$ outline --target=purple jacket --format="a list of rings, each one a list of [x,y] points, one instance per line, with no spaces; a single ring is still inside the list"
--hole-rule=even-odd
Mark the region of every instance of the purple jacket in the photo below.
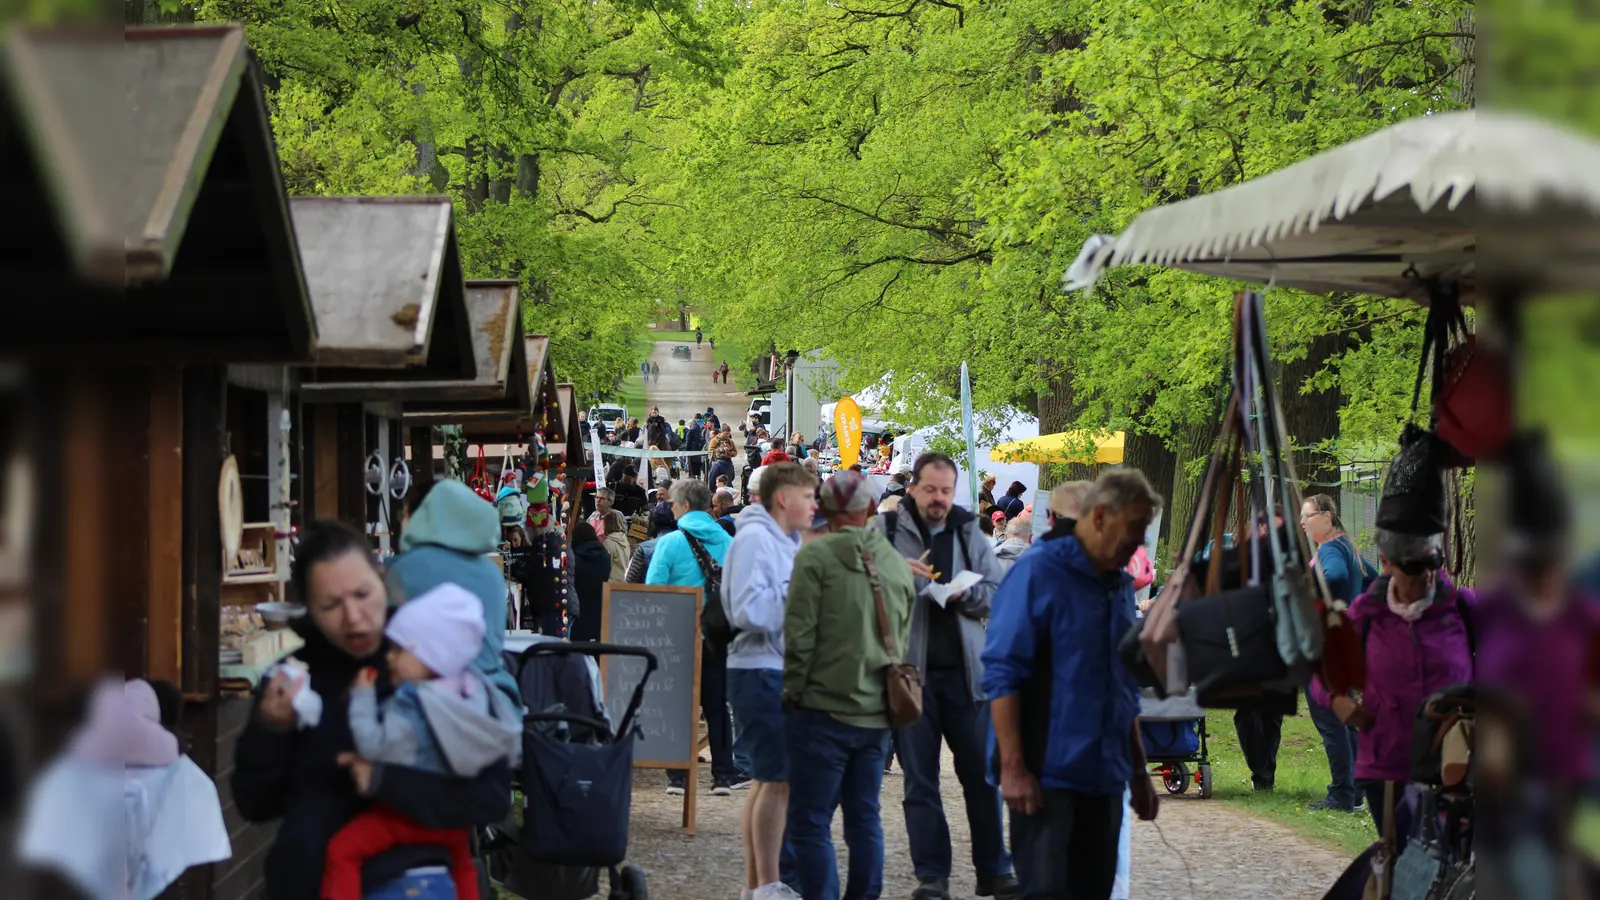
[[[1479,653],[1479,674],[1482,682],[1509,690],[1524,704],[1537,729],[1536,740],[1540,773],[1555,781],[1587,782],[1594,774],[1594,754],[1587,709],[1588,653],[1592,637],[1600,626],[1600,612],[1591,596],[1576,596],[1556,618],[1543,624],[1532,620],[1507,588],[1497,587],[1485,592],[1477,618],[1483,637]]]
[[[1388,609],[1386,593],[1388,578],[1380,578],[1350,606],[1349,615],[1358,632],[1363,634],[1368,677],[1361,705],[1374,716],[1374,724],[1359,732],[1354,778],[1409,782],[1411,767],[1411,736],[1417,711],[1427,697],[1449,686],[1473,680],[1473,659],[1467,628],[1458,611],[1457,594],[1470,615],[1478,600],[1471,589],[1456,589],[1441,571],[1434,600],[1416,623],[1407,623]],[[1319,704],[1330,705],[1330,695],[1320,679],[1313,678],[1310,691]]]

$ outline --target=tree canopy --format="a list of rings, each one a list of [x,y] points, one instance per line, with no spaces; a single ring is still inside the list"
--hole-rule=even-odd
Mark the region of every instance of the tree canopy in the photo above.
[[[1114,271],[1092,294],[1063,294],[1060,275],[1091,233],[1119,231],[1140,210],[1261,175],[1399,120],[1474,102],[1474,9],[1470,0],[1148,0],[1066,5],[1035,0],[784,0],[769,2],[654,0],[202,0],[198,18],[243,20],[265,69],[284,171],[293,193],[447,192],[455,198],[468,277],[519,277],[529,329],[552,334],[555,363],[587,396],[607,389],[638,360],[633,342],[660,306],[695,308],[719,338],[748,347],[820,349],[839,361],[848,390],[893,373],[904,426],[940,421],[954,410],[959,364],[970,364],[978,408],[1035,411],[1048,431],[1073,426],[1122,429],[1170,449],[1202,439],[1224,383],[1233,285],[1153,267]],[[1285,397],[1306,403],[1297,439],[1327,464],[1387,455],[1409,403],[1421,313],[1401,301],[1272,290],[1267,306]]]

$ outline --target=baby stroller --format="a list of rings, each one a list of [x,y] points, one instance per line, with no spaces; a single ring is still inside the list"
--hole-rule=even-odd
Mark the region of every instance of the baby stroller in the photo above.
[[[609,873],[609,900],[649,900],[645,876],[637,866],[624,866],[631,806],[633,755],[638,728],[636,718],[649,677],[659,666],[653,653],[640,648],[597,643],[570,643],[557,639],[542,639],[515,656],[507,652],[507,664],[516,675],[526,707],[521,770],[513,782],[520,799],[509,822],[477,830],[474,849],[486,880],[502,889],[498,895],[485,884],[481,897],[511,896],[537,900],[586,900],[599,892],[599,870]],[[597,658],[609,655],[642,657],[645,669],[615,727],[604,707]]]
[[[1194,781],[1198,781],[1200,797],[1208,800],[1212,795],[1212,772],[1208,751],[1205,710],[1200,706],[1194,688],[1182,696],[1158,697],[1153,689],[1145,688],[1141,695],[1140,728],[1146,759],[1162,777],[1164,785],[1170,794],[1184,794]]]

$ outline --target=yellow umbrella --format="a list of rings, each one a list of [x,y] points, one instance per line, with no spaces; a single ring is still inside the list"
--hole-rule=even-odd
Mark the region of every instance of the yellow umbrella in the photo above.
[[[1124,449],[1124,433],[1119,431],[1107,435],[1089,431],[1073,431],[1053,434],[1000,445],[990,449],[990,461],[1000,463],[1084,463],[1117,464],[1122,462]],[[1092,454],[1087,452],[1090,445],[1094,448]]]

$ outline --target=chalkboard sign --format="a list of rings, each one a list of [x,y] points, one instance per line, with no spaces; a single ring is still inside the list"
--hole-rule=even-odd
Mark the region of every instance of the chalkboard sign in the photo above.
[[[605,585],[601,641],[647,649],[656,655],[659,665],[646,688],[638,719],[643,735],[635,750],[636,766],[676,765],[695,760],[699,711],[698,692],[701,589],[609,583]],[[607,657],[604,675],[605,704],[613,718],[621,715],[645,668],[642,660],[624,657]]]
[[[636,718],[643,735],[635,749],[635,767],[697,770],[701,640],[700,619],[703,589],[697,588],[608,583],[604,587],[601,627],[602,642],[648,649],[656,656],[659,666],[648,683]],[[622,716],[646,666],[642,659],[616,656],[601,658],[605,708],[615,722]],[[695,777],[687,780],[685,827],[692,831]]]

